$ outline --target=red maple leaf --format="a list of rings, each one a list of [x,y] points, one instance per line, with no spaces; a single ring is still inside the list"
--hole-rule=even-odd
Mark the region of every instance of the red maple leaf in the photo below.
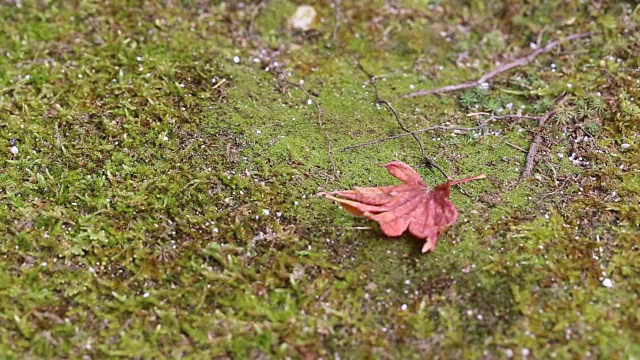
[[[431,189],[424,182],[420,175],[408,165],[398,160],[384,165],[391,175],[402,181],[401,185],[378,187],[356,187],[352,190],[339,191],[319,194],[340,203],[349,212],[358,216],[364,216],[379,223],[382,231],[387,236],[394,237],[402,235],[407,229],[413,236],[426,241],[422,248],[423,253],[435,250],[437,239],[442,233],[456,222],[458,214],[454,205],[448,198],[450,194],[450,186],[466,182],[472,180],[486,178],[485,174],[454,181],[448,181]]]

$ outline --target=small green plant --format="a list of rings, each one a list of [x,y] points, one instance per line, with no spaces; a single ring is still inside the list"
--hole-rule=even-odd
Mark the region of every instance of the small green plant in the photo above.
[[[476,110],[480,108],[484,108],[484,104],[486,103],[487,99],[487,91],[480,88],[473,88],[475,89],[468,90],[462,93],[460,97],[460,103],[465,109],[470,110]]]
[[[533,104],[533,109],[536,114],[543,114],[549,111],[553,108],[554,104],[552,100],[547,98],[543,98]]]
[[[570,105],[564,104],[560,106],[556,109],[555,117],[559,124],[565,125],[569,124],[572,120],[576,118],[578,114],[576,111],[575,107]]]

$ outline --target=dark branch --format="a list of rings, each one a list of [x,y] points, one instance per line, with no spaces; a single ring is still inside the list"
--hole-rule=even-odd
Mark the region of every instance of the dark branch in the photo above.
[[[508,63],[503,64],[491,71],[486,73],[476,80],[466,82],[427,90],[422,90],[402,96],[404,98],[417,97],[432,94],[437,94],[462,90],[477,87],[491,79],[501,74],[518,67],[525,66],[539,56],[549,52],[559,45],[564,42],[576,40],[589,37],[594,33],[590,32],[586,32],[584,33],[572,34],[563,39],[550,42],[544,47],[536,50],[526,56],[518,58]]]

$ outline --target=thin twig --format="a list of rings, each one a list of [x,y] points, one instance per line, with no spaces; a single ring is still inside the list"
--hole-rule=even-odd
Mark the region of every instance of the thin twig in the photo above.
[[[546,123],[556,112],[555,110],[551,110],[544,115],[539,119],[539,128],[532,143],[531,144],[527,155],[527,159],[525,167],[519,179],[523,180],[531,177],[533,170],[538,149],[542,141],[542,131]]]
[[[540,116],[522,115],[513,114],[509,114],[507,115],[493,116],[490,118],[486,120],[489,121],[496,120],[509,119],[524,119],[539,120]],[[469,113],[471,114],[467,114],[467,117],[475,116],[480,115],[491,115],[487,113]]]
[[[518,150],[522,152],[527,153],[527,150],[526,150],[521,147],[509,142],[505,141],[504,142],[505,144]]]
[[[376,104],[382,104],[386,106],[388,110],[392,113],[396,121],[403,131],[405,131],[407,135],[411,135],[419,145],[420,150],[422,158],[426,163],[427,167],[432,167],[436,169],[444,176],[448,179],[449,178],[445,171],[432,159],[426,154],[423,143],[418,137],[415,132],[413,132],[407,128],[401,120],[397,112],[390,102],[380,97],[378,91],[376,83],[377,78],[366,70],[358,60],[357,66],[363,73],[369,77],[369,82],[374,89],[375,99]]]
[[[251,16],[248,27],[248,33],[251,38],[254,34],[254,30],[255,22],[260,12],[267,4],[269,0],[261,0],[255,7],[251,15]]]
[[[212,87],[212,89],[216,89],[228,81],[224,78],[222,78],[217,84]]]
[[[520,177],[521,180],[527,179],[532,176],[533,170],[535,163],[537,151],[542,141],[542,133],[546,124],[556,113],[555,109],[562,105],[570,98],[567,94],[563,94],[558,97],[553,101],[555,105],[553,109],[549,111],[539,118],[538,123],[538,129],[534,138],[531,144],[527,155],[527,159],[525,167]]]
[[[504,115],[500,116],[493,116],[485,120],[477,126],[473,127],[445,126],[441,125],[437,125],[417,130],[414,130],[403,134],[399,134],[386,137],[355,145],[348,146],[343,148],[342,151],[346,151],[362,147],[373,145],[406,136],[414,135],[419,133],[440,130],[445,130],[472,131],[480,129],[484,127],[492,121],[512,118],[519,119],[525,119],[538,120],[541,118],[537,116],[515,115]],[[477,115],[477,113],[473,113],[472,115]]]
[[[457,91],[476,87],[481,85],[491,79],[503,73],[518,67],[525,66],[539,56],[549,52],[559,45],[564,42],[576,40],[589,37],[594,33],[591,32],[583,32],[585,33],[572,34],[563,39],[550,42],[544,47],[536,50],[526,56],[518,58],[508,63],[502,64],[491,71],[484,74],[479,79],[462,83],[426,90],[422,90],[402,96],[404,98],[406,98]]]
[[[322,114],[323,110],[318,101],[316,101],[310,93],[306,89],[303,84],[297,84],[290,81],[286,80],[287,84],[291,86],[296,87],[300,90],[316,105],[317,111],[317,122],[320,129],[323,133],[327,140],[327,147],[328,157],[332,171],[336,174],[338,174],[337,167],[333,158],[333,149],[332,140],[328,133],[324,127],[322,120]]]
[[[349,146],[343,148],[342,151],[347,151],[352,150],[358,148],[365,147],[377,144],[391,140],[407,136],[414,136],[419,133],[432,131],[439,130],[455,130],[468,131],[475,130],[480,128],[480,126],[472,128],[454,127],[437,125],[431,127],[415,130],[400,134],[385,137],[367,142]]]
[[[64,154],[66,154],[66,151],[61,133],[60,132],[58,122],[55,122],[54,127],[55,131],[55,135],[58,146],[59,146]]]
[[[557,186],[559,182],[558,183],[558,178],[557,173],[554,166],[553,165],[549,160],[545,159],[544,159],[545,161],[552,171],[554,180],[554,184]]]
[[[339,28],[342,17],[342,15],[340,5],[340,0],[333,0],[334,9],[335,13],[335,22],[332,35],[333,43],[335,44],[336,48],[339,48],[338,35]]]

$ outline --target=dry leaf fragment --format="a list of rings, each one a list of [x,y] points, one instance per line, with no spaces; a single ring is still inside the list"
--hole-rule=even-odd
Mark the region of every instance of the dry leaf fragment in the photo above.
[[[356,187],[352,190],[347,190],[319,194],[340,203],[349,212],[358,216],[364,216],[379,223],[384,234],[391,237],[401,236],[407,229],[413,236],[426,241],[422,248],[423,253],[435,250],[437,239],[442,233],[456,222],[458,213],[454,205],[448,198],[450,194],[450,186],[466,182],[472,180],[486,178],[485,174],[454,181],[448,181],[431,189],[424,182],[420,175],[408,165],[398,160],[384,165],[391,175],[403,182],[399,185],[380,187]]]

